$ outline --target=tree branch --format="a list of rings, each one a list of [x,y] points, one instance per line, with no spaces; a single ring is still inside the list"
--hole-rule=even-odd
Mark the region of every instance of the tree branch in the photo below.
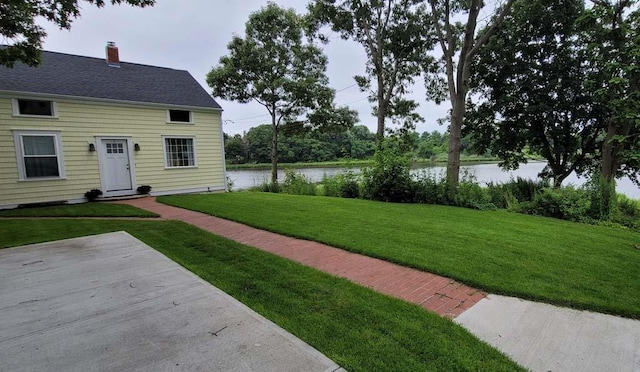
[[[440,23],[435,5],[436,0],[430,0],[430,4],[432,9],[432,16],[437,35],[442,49],[445,56],[448,54],[448,49],[446,45],[445,38],[441,28]]]
[[[488,40],[492,36],[503,21],[507,14],[509,13],[514,0],[508,0],[506,4],[504,4],[498,16],[493,23],[489,28],[480,38],[476,40],[475,45],[468,53],[468,57],[472,58],[479,50]]]

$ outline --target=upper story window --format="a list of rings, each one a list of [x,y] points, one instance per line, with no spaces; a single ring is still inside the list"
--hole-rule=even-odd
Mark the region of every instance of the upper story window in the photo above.
[[[192,123],[192,118],[191,111],[185,110],[175,110],[169,109],[171,110],[167,110],[167,122],[184,123]]]
[[[61,133],[56,131],[40,131],[18,130],[14,132],[14,139],[19,177],[20,180],[42,179],[59,179],[65,177],[64,163],[62,155],[62,146]]]
[[[17,116],[26,116],[49,117],[56,117],[57,115],[55,102],[46,100],[18,99],[13,99],[13,114]]]

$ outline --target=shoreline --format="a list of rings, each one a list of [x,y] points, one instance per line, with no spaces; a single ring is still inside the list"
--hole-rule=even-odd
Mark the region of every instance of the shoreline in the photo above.
[[[315,162],[313,163],[278,163],[278,169],[284,169],[318,168],[359,168],[374,165],[374,160],[354,160],[352,161]],[[271,163],[257,163],[255,164],[226,164],[226,170],[266,170],[271,169]],[[478,164],[494,164],[499,163],[500,160],[496,158],[467,158],[461,160],[461,165]],[[433,161],[422,159],[412,162],[412,168],[416,166],[442,166],[447,164],[447,160],[437,160]]]

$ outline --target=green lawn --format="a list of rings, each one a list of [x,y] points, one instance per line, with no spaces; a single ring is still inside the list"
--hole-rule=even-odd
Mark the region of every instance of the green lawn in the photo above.
[[[640,244],[640,233],[622,229],[589,225],[501,211],[481,211],[445,206],[383,203],[360,200],[249,192],[163,197],[159,201],[238,221],[260,228],[288,235],[322,242],[345,249],[443,275],[491,292],[640,319],[640,250],[634,247]]]
[[[125,230],[297,336],[319,350],[349,371],[518,371],[522,369],[502,354],[485,344],[451,321],[425,311],[418,307],[380,294],[342,279],[330,276],[279,257],[221,238],[189,225],[173,221],[149,221],[38,219],[26,220],[0,219],[0,247],[6,247],[121,230]]]
[[[15,209],[9,210],[0,210],[0,217],[159,217],[157,214],[127,205],[106,203],[84,203],[80,204],[63,205]]]

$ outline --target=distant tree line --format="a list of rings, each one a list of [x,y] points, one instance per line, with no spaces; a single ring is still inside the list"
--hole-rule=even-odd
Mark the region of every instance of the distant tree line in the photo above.
[[[303,134],[292,136],[283,136],[278,141],[278,160],[285,163],[334,161],[342,159],[369,159],[374,156],[376,145],[376,134],[371,132],[365,125],[357,125],[347,130],[339,132],[327,132],[313,131]],[[271,163],[271,150],[272,128],[268,123],[251,128],[243,134],[224,135],[226,161],[231,164],[258,163]],[[447,132],[443,133],[436,131],[419,133],[414,131],[407,135],[405,140],[413,158],[432,160],[443,157],[447,152],[449,136]],[[492,155],[489,153],[479,154],[473,150],[475,146],[471,143],[471,139],[468,135],[462,139],[463,155]]]

